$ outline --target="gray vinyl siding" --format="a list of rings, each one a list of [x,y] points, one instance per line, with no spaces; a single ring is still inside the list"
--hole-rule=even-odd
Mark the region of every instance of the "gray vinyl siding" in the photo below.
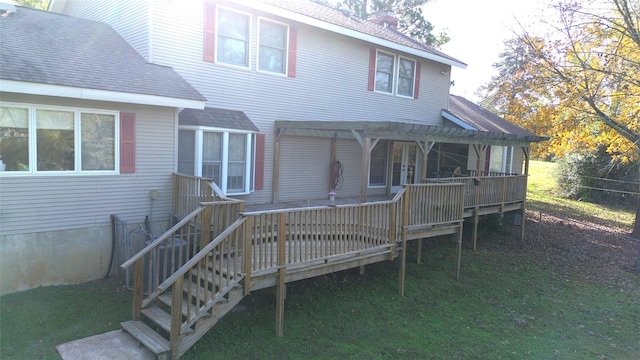
[[[64,9],[64,13],[71,16],[103,22],[108,24],[113,28],[142,56],[148,61],[151,61],[148,13],[150,5],[148,1],[144,0],[111,0],[105,1],[109,6],[101,5],[97,1],[91,0],[82,0],[80,1],[67,1]]]
[[[329,191],[330,139],[324,138],[282,136],[280,147],[281,153],[280,180],[278,192],[278,199],[283,202],[298,200],[313,200],[326,198]]]
[[[173,1],[154,1],[150,13],[150,22],[153,26],[151,44],[154,63],[172,67],[209,101],[206,106],[243,111],[266,136],[265,150],[264,190],[238,197],[250,203],[267,203],[272,201],[274,126],[275,120],[312,120],[405,121],[442,126],[441,110],[448,104],[450,66],[385,49],[379,48],[421,62],[419,100],[368,91],[369,57],[372,44],[338,34],[264,14],[253,13],[250,44],[250,69],[243,69],[203,61],[204,27],[204,1],[177,2]],[[258,22],[259,16],[289,24],[298,29],[296,78],[256,71]],[[138,13],[121,13],[125,19],[107,21],[139,50],[129,34],[133,28],[146,29],[146,22],[136,23]],[[286,169],[287,163],[280,161],[280,186],[284,184],[285,172],[294,178],[290,182],[298,184],[308,181],[306,176],[294,170]],[[348,174],[357,180],[357,185],[348,184],[344,191],[359,194],[359,176],[351,165]],[[361,158],[361,149],[349,146],[355,153],[341,156],[353,160]],[[306,194],[302,197],[319,196],[319,192]],[[322,178],[326,183],[328,176],[325,169]],[[283,157],[288,156],[283,148],[281,153]],[[77,0],[68,3],[83,3]]]
[[[88,228],[109,225],[111,214],[116,214],[126,221],[140,223],[152,212],[152,221],[166,221],[171,210],[172,198],[172,174],[174,170],[174,156],[176,117],[175,108],[166,108],[95,102],[91,101],[74,101],[32,96],[28,97],[2,93],[3,101],[55,105],[76,108],[104,109],[135,113],[136,117],[136,173],[115,175],[72,175],[44,176],[40,175],[6,176],[0,178],[0,235],[22,234],[49,231]],[[151,190],[158,190],[158,198],[152,202],[149,195]]]
[[[251,203],[263,203],[272,201],[272,185],[274,120],[340,120],[407,121],[441,125],[441,109],[447,107],[449,76],[440,73],[444,69],[449,73],[449,66],[426,60],[421,61],[420,99],[410,99],[367,91],[370,44],[326,31],[268,16],[270,20],[282,21],[296,27],[298,31],[296,78],[256,71],[258,18],[260,14],[253,14],[252,23],[250,69],[242,69],[203,61],[204,26],[203,5],[199,2],[177,9],[169,4],[156,2],[153,11],[153,44],[154,62],[172,67],[209,100],[207,106],[244,111],[266,137],[265,180],[264,190],[240,197]],[[288,162],[281,159],[279,199],[283,201],[295,195],[306,197],[326,196],[327,186],[321,186],[322,191],[308,190],[312,193],[282,192],[286,177],[291,183],[298,184],[308,182],[308,176],[288,167]],[[350,194],[359,194],[359,176],[351,165],[348,174],[358,180],[344,189]],[[355,153],[346,155],[360,169],[361,148],[349,147]],[[299,149],[295,149],[293,154],[288,154],[284,144],[280,156],[300,156]],[[326,184],[328,176],[325,169],[321,177]],[[176,22],[180,24],[180,33],[174,31]],[[308,139],[301,139],[302,144],[309,145]],[[322,158],[326,164],[328,156]]]

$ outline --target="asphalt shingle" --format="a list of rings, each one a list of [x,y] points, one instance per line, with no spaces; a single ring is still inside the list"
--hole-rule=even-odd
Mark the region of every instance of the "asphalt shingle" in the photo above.
[[[106,24],[28,8],[16,6],[16,12],[0,18],[0,78],[6,80],[139,94],[203,101],[207,100],[171,68],[148,63],[114,30]]]

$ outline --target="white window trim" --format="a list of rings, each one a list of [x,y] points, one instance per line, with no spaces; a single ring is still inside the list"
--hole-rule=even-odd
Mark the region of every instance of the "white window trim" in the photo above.
[[[214,63],[223,66],[234,68],[236,69],[251,70],[252,60],[252,45],[253,41],[252,37],[253,31],[253,19],[252,14],[238,10],[233,8],[220,5],[216,5],[215,32],[215,37],[216,45],[214,51],[215,54]],[[219,18],[219,9],[224,9],[222,10],[233,12],[244,15],[248,17],[248,25],[247,52],[247,66],[242,66],[221,62],[218,58],[218,52],[219,38],[220,34],[219,27],[220,23]]]
[[[288,77],[289,65],[289,56],[290,34],[290,25],[286,23],[281,22],[262,17],[258,17],[257,33],[256,58],[256,72],[261,73],[277,76],[284,77]],[[260,26],[263,20],[264,21],[276,24],[282,25],[286,27],[286,34],[284,54],[284,58],[285,66],[284,73],[281,73],[264,70],[260,70]]]
[[[376,49],[376,61],[375,65],[374,84],[374,92],[382,94],[391,95],[395,95],[395,84],[393,83],[391,85],[391,91],[389,92],[378,90],[376,86],[376,81],[378,70],[378,54],[381,53],[393,56],[393,61],[391,77],[391,82],[395,82],[396,76],[396,68],[397,58],[396,54],[382,50]]]
[[[409,99],[413,99],[415,96],[416,75],[417,65],[417,61],[414,59],[400,55],[399,57],[398,55],[398,63],[397,67],[398,69],[396,72],[396,81],[395,92],[398,97],[406,98]],[[413,70],[413,74],[412,89],[411,94],[410,96],[401,94],[398,93],[399,82],[400,78],[400,63],[402,59],[409,60],[407,61],[412,61],[414,63]]]
[[[252,173],[253,165],[251,164],[254,151],[254,143],[252,140],[256,132],[251,131],[212,127],[190,125],[192,126],[179,126],[179,130],[189,130],[195,132],[194,155],[194,176],[202,177],[202,165],[203,153],[202,149],[203,145],[204,132],[222,133],[221,164],[220,183],[218,185],[225,195],[246,195],[253,192]],[[227,176],[228,174],[229,133],[245,135],[245,147],[246,145],[245,160],[244,187],[243,191],[237,192],[236,191],[228,192]]]
[[[29,171],[4,171],[0,172],[0,176],[66,176],[103,175],[119,175],[120,171],[120,112],[102,109],[82,108],[57,106],[28,103],[18,103],[0,102],[0,106],[22,108],[28,110],[28,133]],[[74,170],[64,171],[37,171],[37,151],[36,110],[46,110],[74,112]],[[82,153],[81,132],[81,113],[101,114],[114,116],[114,170],[81,170]]]

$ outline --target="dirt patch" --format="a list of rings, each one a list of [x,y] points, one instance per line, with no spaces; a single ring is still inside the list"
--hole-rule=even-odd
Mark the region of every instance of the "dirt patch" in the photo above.
[[[620,283],[638,278],[621,275],[635,272],[636,260],[640,251],[640,242],[630,238],[628,229],[589,222],[584,220],[576,220],[543,213],[541,218],[539,212],[530,211],[526,213],[525,234],[525,242],[513,239],[519,238],[520,228],[514,226],[506,227],[506,231],[491,236],[491,240],[482,241],[482,235],[479,241],[485,242],[486,246],[497,245],[495,250],[510,253],[517,253],[530,257],[532,261],[539,262],[541,266],[550,267],[560,275],[573,276],[579,276],[589,281],[610,286],[625,285]]]

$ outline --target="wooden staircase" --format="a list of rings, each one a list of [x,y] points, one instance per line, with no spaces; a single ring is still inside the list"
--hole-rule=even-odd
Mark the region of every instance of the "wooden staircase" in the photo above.
[[[137,339],[139,343],[153,352],[157,359],[170,359],[172,355],[171,333],[177,329],[172,329],[172,317],[179,317],[178,342],[173,357],[178,357],[183,354],[237,304],[244,298],[244,291],[240,283],[244,278],[240,273],[231,280],[226,274],[210,266],[203,265],[198,268],[190,270],[184,275],[180,292],[169,289],[158,294],[153,301],[147,301],[140,311],[141,319],[122,322],[122,329]],[[213,254],[209,254],[206,263],[212,264],[216,262]],[[174,299],[177,294],[178,298]]]

